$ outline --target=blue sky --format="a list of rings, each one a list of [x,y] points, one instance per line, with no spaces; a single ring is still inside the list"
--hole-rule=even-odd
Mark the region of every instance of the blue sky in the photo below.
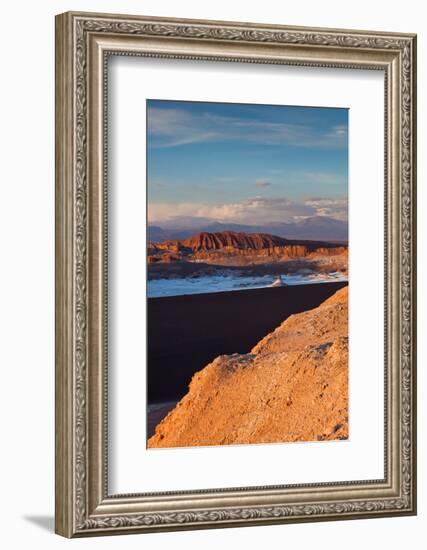
[[[257,225],[272,222],[290,222],[316,215],[324,215],[343,220],[347,219],[348,157],[348,111],[344,109],[194,102],[148,100],[147,105],[147,163],[149,205],[148,209],[149,223],[165,226],[186,226],[192,219]]]

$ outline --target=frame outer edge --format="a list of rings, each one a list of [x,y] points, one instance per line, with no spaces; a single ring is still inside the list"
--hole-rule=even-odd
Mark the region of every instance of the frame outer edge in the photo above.
[[[68,14],[55,16],[55,71],[56,75],[55,92],[55,281],[55,462],[55,533],[70,538],[74,531],[74,480],[73,467],[74,463],[73,376],[73,245],[74,238],[73,215],[73,153],[73,118],[74,114],[73,95],[73,63],[72,58],[73,48],[72,17]]]
[[[412,239],[411,256],[412,270],[411,291],[411,302],[412,304],[411,319],[412,335],[411,333],[412,353],[411,359],[412,377],[411,395],[412,399],[412,439],[413,443],[412,458],[412,476],[411,474],[412,485],[411,490],[413,515],[417,515],[417,470],[418,466],[417,455],[417,37],[415,34],[411,40],[412,59],[411,68],[411,93],[412,103],[411,120],[412,124],[411,133],[411,164],[412,168],[411,191],[411,235]]]
[[[268,22],[258,23],[252,21],[232,20],[204,19],[170,17],[153,15],[146,15],[82,11],[78,10],[70,10],[63,14],[78,18],[113,21],[117,20],[128,21],[152,24],[197,25],[201,25],[205,27],[229,27],[263,30],[304,32],[308,30],[313,33],[348,34],[366,36],[378,35],[385,38],[404,39],[411,39],[417,36],[416,33],[378,31],[366,29],[362,29],[333,27],[324,27],[297,25],[287,25]]]
[[[202,21],[69,12],[56,17],[56,387],[56,492],[55,529],[58,534],[68,537],[134,532],[227,527],[246,525],[401,515],[413,515],[416,510],[415,371],[416,263],[415,207],[416,149],[416,40],[415,35],[350,30],[320,29],[318,35],[313,28],[268,26],[235,22]],[[92,472],[88,464],[91,440],[87,415],[93,407],[87,375],[93,371],[88,354],[87,311],[88,296],[86,287],[88,272],[87,212],[88,190],[87,169],[90,164],[87,158],[86,96],[87,48],[84,33],[142,34],[137,27],[144,27],[147,35],[157,37],[170,36],[188,39],[245,42],[262,42],[312,45],[347,49],[392,51],[409,54],[403,75],[409,90],[404,104],[409,107],[404,125],[410,145],[408,153],[409,169],[404,176],[406,207],[402,213],[408,229],[404,256],[409,269],[401,288],[406,288],[406,318],[399,317],[399,333],[404,319],[408,336],[403,373],[407,376],[406,395],[407,413],[404,417],[405,455],[399,453],[398,464],[405,458],[405,492],[390,499],[376,500],[372,499],[286,506],[207,510],[148,513],[137,514],[129,508],[126,514],[93,516],[90,498]],[[402,260],[402,237],[400,235],[398,261]],[[218,29],[218,24],[228,29]],[[403,106],[399,103],[399,115]],[[284,30],[277,34],[273,30]]]

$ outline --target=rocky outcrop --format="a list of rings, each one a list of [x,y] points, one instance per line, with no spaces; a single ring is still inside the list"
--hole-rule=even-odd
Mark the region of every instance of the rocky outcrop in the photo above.
[[[148,250],[148,256],[150,264],[156,261],[167,261],[167,255],[174,254],[175,258],[182,259],[222,263],[233,258],[249,257],[247,259],[260,258],[267,258],[271,260],[277,260],[291,258],[303,258],[313,255],[335,255],[347,253],[347,246],[315,241],[295,241],[272,235],[261,233],[247,233],[228,231],[215,233],[203,232],[184,240],[166,240],[160,243],[149,243]]]
[[[236,249],[232,248],[208,251],[195,252],[192,256],[192,260],[202,260],[208,263],[213,263],[222,264],[227,263],[234,258],[240,260],[246,258],[250,261],[257,259],[267,261],[281,261],[289,259],[309,258],[317,256],[335,256],[343,254],[347,255],[347,248],[339,246],[330,248],[322,247],[317,248],[307,245],[302,245],[290,244],[286,246],[275,246],[270,248],[258,249]]]
[[[148,447],[173,447],[345,439],[348,435],[348,287],[344,287],[316,309],[291,316],[274,331],[258,343],[249,353],[218,357],[213,362],[193,376],[187,394],[156,428],[155,434],[148,441]]]
[[[259,233],[247,233],[228,231],[213,233],[203,232],[183,241],[184,246],[190,248],[193,252],[218,250],[226,248],[245,250],[257,250],[273,248],[279,246],[285,246],[289,241],[284,238],[272,235]]]

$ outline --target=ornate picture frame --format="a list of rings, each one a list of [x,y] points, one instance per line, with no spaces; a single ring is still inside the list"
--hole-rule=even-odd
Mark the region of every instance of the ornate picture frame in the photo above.
[[[71,537],[158,531],[408,515],[416,514],[416,259],[416,190],[416,35],[409,34],[289,27],[230,22],[205,21],[69,12],[56,17],[56,511],[56,533]],[[106,61],[110,55],[158,57],[341,68],[383,70],[385,79],[384,121],[386,137],[384,147],[386,203],[385,222],[386,331],[385,398],[385,479],[293,485],[144,494],[112,495],[108,492],[107,398],[106,279],[106,114],[107,88]]]

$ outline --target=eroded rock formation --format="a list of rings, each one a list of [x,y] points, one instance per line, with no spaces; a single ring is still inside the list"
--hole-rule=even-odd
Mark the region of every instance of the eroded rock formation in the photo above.
[[[149,263],[177,261],[182,260],[193,260],[222,263],[224,261],[228,261],[234,257],[248,257],[251,261],[254,257],[265,258],[269,261],[291,258],[302,258],[312,255],[335,255],[347,253],[347,246],[334,243],[311,241],[295,241],[272,235],[261,233],[245,233],[229,231],[214,233],[203,232],[183,240],[168,240],[158,243],[149,243],[148,250]]]

